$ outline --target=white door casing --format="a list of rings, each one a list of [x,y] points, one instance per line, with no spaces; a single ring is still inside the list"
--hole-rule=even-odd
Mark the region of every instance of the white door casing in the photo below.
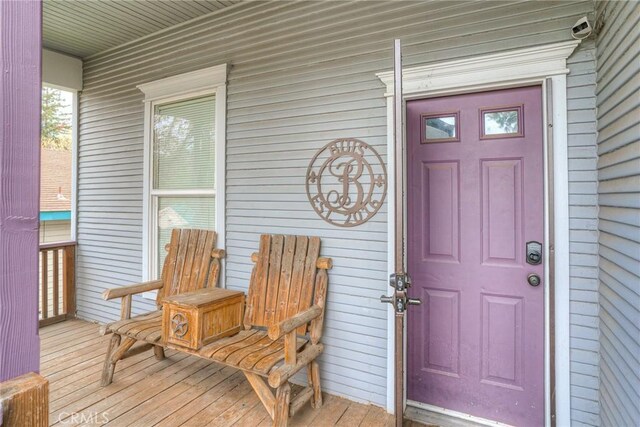
[[[570,425],[570,359],[569,336],[570,322],[569,265],[566,261],[569,257],[569,207],[567,131],[567,95],[566,91],[567,59],[581,42],[573,41],[550,44],[403,69],[403,96],[404,100],[473,92],[535,84],[543,85],[543,97],[547,94],[547,78],[554,88],[551,92],[552,117],[547,117],[547,112],[543,113],[544,129],[553,122],[552,133],[553,147],[551,165],[548,161],[548,138],[544,132],[545,184],[545,265],[548,265],[549,244],[555,248],[554,278],[548,278],[548,268],[545,272],[545,283],[554,282],[554,313],[555,385],[555,412],[557,425]],[[385,71],[376,75],[386,85],[387,111],[387,160],[389,176],[394,177],[393,98],[394,82],[393,71]],[[549,287],[545,288],[545,425],[551,425],[550,354],[550,336]],[[394,313],[392,307],[388,308],[387,384],[387,410],[393,413],[394,399]],[[393,273],[395,250],[394,209],[388,209],[388,264],[389,274]],[[549,206],[553,206],[553,243],[549,238]],[[394,206],[397,196],[391,184],[388,193],[388,206]],[[549,179],[551,166],[553,180]],[[549,200],[549,194],[553,194],[553,200]],[[549,100],[543,99],[543,106]]]

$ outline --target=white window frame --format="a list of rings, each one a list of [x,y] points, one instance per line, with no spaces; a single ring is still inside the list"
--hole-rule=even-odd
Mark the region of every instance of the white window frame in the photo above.
[[[77,241],[77,191],[78,169],[78,133],[79,123],[78,119],[79,101],[79,93],[83,87],[83,64],[80,59],[45,49],[42,49],[42,85],[47,87],[72,92],[72,156],[71,209],[71,228],[70,241]]]
[[[73,242],[77,242],[77,186],[78,164],[78,112],[79,98],[77,89],[50,83],[43,81],[42,88],[46,87],[71,93],[72,97],[71,105],[72,109],[71,118],[72,135],[71,144],[71,156],[72,160],[71,169],[71,187],[70,202],[71,207],[70,212],[70,228],[69,241]]]
[[[225,247],[225,219],[226,109],[226,92],[227,64],[219,65],[142,84],[136,87],[144,93],[144,140],[143,219],[142,280],[155,280],[158,276],[158,255],[156,214],[157,208],[155,201],[159,196],[198,196],[215,198],[215,228],[218,235],[217,247]],[[213,190],[153,190],[153,115],[156,106],[199,97],[215,94],[215,182]],[[155,292],[143,296],[155,299]],[[223,268],[220,277],[225,277]],[[221,267],[224,268],[224,260]]]

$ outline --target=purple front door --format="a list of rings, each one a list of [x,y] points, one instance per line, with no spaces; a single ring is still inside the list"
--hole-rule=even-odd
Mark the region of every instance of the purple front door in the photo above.
[[[423,304],[408,312],[408,399],[484,418],[521,426],[539,426],[544,424],[544,282],[536,284],[536,277],[544,278],[543,258],[537,263],[535,242],[543,244],[543,163],[541,87],[520,88],[413,101],[407,102],[408,180],[408,268],[413,280],[410,296],[422,299]]]

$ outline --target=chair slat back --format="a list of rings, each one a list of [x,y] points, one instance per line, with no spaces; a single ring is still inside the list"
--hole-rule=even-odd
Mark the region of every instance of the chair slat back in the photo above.
[[[218,262],[212,259],[212,252],[215,247],[217,236],[216,231],[195,229],[173,229],[162,271],[161,277],[164,283],[163,288],[158,292],[157,303],[161,302],[162,298],[207,287],[216,287],[218,280],[219,268],[212,268],[211,262]]]
[[[315,281],[317,270],[316,266],[320,251],[320,241],[319,237],[272,235],[261,235],[258,256],[251,277],[245,314],[245,325],[267,327],[286,319],[310,307],[314,295]],[[306,333],[306,328],[301,328],[298,332],[302,334]]]

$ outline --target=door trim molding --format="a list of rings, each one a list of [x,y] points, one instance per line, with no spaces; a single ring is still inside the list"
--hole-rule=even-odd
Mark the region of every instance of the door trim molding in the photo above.
[[[403,93],[406,99],[422,98],[436,95],[475,91],[482,89],[518,85],[524,80],[531,79],[539,80],[544,77],[550,77],[556,75],[566,75],[570,72],[565,62],[581,41],[569,41],[491,54],[403,69]],[[392,97],[394,86],[393,71],[379,72],[375,75],[386,85],[385,97]]]
[[[569,334],[570,324],[569,265],[565,262],[569,257],[569,206],[567,132],[567,97],[566,88],[567,60],[581,41],[569,41],[497,53],[403,69],[403,100],[407,100],[490,90],[536,84],[542,85],[544,98],[546,93],[547,78],[552,82],[553,90],[551,95],[552,117],[547,118],[546,109],[543,114],[544,128],[553,122],[552,135],[553,146],[551,164],[546,161],[548,142],[544,131],[545,181],[545,234],[549,229],[549,210],[553,209],[553,242],[546,240],[545,257],[548,257],[550,244],[555,248],[555,267],[554,276],[547,279],[554,283],[554,295],[548,295],[549,286],[545,287],[545,409],[545,425],[552,425],[550,378],[554,374],[555,392],[555,418],[553,425],[568,425],[570,421],[570,361]],[[395,176],[394,164],[393,111],[393,70],[375,74],[386,85],[387,111],[387,162],[389,176]],[[389,306],[387,322],[387,412],[393,412],[394,402],[394,310]],[[393,273],[395,253],[395,213],[388,209],[388,266],[389,274]],[[549,342],[551,318],[548,313],[549,301],[552,296],[554,303],[554,343]],[[397,196],[391,185],[388,191],[388,206],[393,206]],[[550,372],[550,346],[554,346],[554,362],[555,372]],[[550,183],[548,166],[552,168],[554,180]],[[406,207],[406,197],[402,199]]]
[[[481,425],[493,427],[513,427],[508,424],[503,423],[478,417],[448,409],[420,402],[409,400],[407,400],[407,404],[418,413],[422,411],[430,412],[436,414],[438,414],[451,419],[455,419]],[[413,421],[421,422],[422,421],[418,418]],[[412,419],[410,416],[406,418]]]

